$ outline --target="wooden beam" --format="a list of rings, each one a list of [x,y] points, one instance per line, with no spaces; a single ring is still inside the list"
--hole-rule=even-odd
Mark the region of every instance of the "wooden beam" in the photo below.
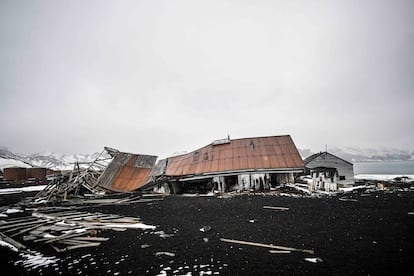
[[[18,249],[24,249],[27,247],[22,244],[7,236],[0,232],[0,239],[12,245]]]
[[[1,225],[0,227],[0,231],[2,229],[6,229],[20,226],[29,225],[45,222],[48,221],[43,219],[44,220],[30,221],[32,222],[18,223],[13,223],[5,225]]]
[[[96,242],[98,243],[90,243],[77,245],[66,247],[65,250],[71,250],[80,248],[89,247],[95,247],[100,245],[102,243]]]
[[[286,211],[290,209],[287,207],[281,207],[267,206],[263,206],[264,209],[271,209],[281,211]]]
[[[314,250],[300,249],[295,248],[282,246],[270,244],[265,244],[253,242],[237,240],[227,239],[221,238],[220,240],[224,242],[239,244],[246,245],[254,246],[259,247],[269,248],[279,250],[290,251],[294,251],[312,254],[314,254]]]
[[[50,222],[43,222],[45,223],[41,223],[37,225],[29,227],[30,228],[26,228],[18,232],[13,234],[14,235],[10,235],[10,237],[13,237],[18,236],[27,232],[29,232]]]

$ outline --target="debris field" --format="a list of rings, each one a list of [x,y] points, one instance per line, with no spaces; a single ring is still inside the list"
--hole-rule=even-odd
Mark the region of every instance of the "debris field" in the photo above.
[[[259,274],[264,275],[294,274],[301,275],[406,275],[414,273],[414,193],[409,191],[374,191],[370,192],[357,190],[353,192],[323,197],[295,197],[261,194],[247,194],[236,196],[221,197],[171,195],[163,197],[136,195],[116,199],[116,204],[108,198],[94,204],[73,204],[66,206],[62,203],[51,206],[14,205],[18,211],[8,211],[13,206],[3,206],[0,227],[5,242],[9,238],[24,246],[18,250],[16,245],[0,247],[2,269],[9,269],[9,275],[201,275]]]

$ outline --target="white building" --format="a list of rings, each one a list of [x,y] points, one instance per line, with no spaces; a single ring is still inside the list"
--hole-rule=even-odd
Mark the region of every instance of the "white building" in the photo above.
[[[354,178],[353,165],[352,163],[330,153],[326,152],[319,152],[321,153],[314,154],[308,157],[304,160],[304,164],[307,172],[312,176],[313,180],[312,186],[314,186],[310,188],[316,189],[329,190],[334,190],[339,187],[348,187],[354,185]]]

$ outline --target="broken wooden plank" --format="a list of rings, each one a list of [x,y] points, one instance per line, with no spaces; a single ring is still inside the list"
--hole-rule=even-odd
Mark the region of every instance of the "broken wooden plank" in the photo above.
[[[301,252],[305,253],[314,254],[314,250],[300,249],[289,247],[276,245],[270,244],[265,244],[253,242],[237,240],[220,238],[222,239],[219,239],[224,242],[239,244],[246,245],[254,246],[259,247],[269,248],[278,250],[291,251]]]
[[[96,204],[117,204],[123,201],[120,199],[89,199],[91,200],[86,200],[82,203],[87,204],[91,203]]]
[[[59,236],[48,238],[43,238],[35,240],[34,242],[41,242],[50,243],[58,241],[64,239],[90,234],[90,231],[81,231],[83,232],[73,233],[66,233]]]
[[[286,211],[290,209],[287,207],[283,207],[267,206],[263,206],[264,209],[269,209],[281,211]]]
[[[65,217],[73,215],[80,215],[84,213],[82,212],[68,212],[67,214],[63,213],[59,214],[51,213],[46,213],[34,212],[32,215],[33,217],[40,218],[54,219],[54,220],[58,219],[62,219]]]
[[[293,251],[281,250],[269,250],[269,253],[276,254],[289,254]]]
[[[55,250],[55,251],[59,253],[63,252],[65,251],[53,245],[50,246]]]
[[[83,244],[71,246],[65,248],[65,252],[67,250],[71,250],[80,248],[89,247],[95,247],[100,245],[102,243],[100,243],[96,242],[98,243],[93,243]]]
[[[47,220],[42,219],[44,220],[40,220],[28,222],[20,223],[3,225],[0,226],[0,230],[16,227],[20,226],[29,225],[35,224],[47,221]]]
[[[15,228],[8,229],[4,231],[1,232],[5,233],[9,233],[18,231],[24,229],[28,229],[27,225],[20,225],[22,226],[13,227]],[[41,223],[43,222],[38,222],[37,224],[36,222],[36,227],[38,227],[46,222]],[[32,226],[28,227],[31,228],[33,227],[32,224],[29,224]]]
[[[85,212],[80,212],[76,211],[78,212],[69,212],[66,214],[45,213],[33,213],[32,216],[45,218],[54,219],[58,219],[63,220],[68,218],[77,217],[84,215],[85,215],[89,214]]]
[[[123,218],[119,217],[121,218],[103,218],[91,219],[85,220],[85,222],[92,223],[103,223],[101,224],[109,223],[113,223],[120,224],[118,223],[125,224],[133,224],[142,222],[138,219],[136,219],[132,220],[127,218]]]
[[[25,249],[26,247],[26,246],[20,243],[4,234],[0,232],[0,239],[12,245],[18,249]]]
[[[71,219],[71,220],[76,221],[81,221],[79,220],[86,221],[102,221],[115,219],[120,218],[122,217],[115,215],[107,215],[103,214],[95,215],[91,214],[88,216],[76,218]]]
[[[38,218],[34,218],[30,216],[26,216],[24,217],[15,218],[4,220],[6,221],[2,221],[2,224],[6,223],[8,224],[12,223],[27,222],[31,220],[35,220]]]
[[[9,236],[12,237],[13,237],[21,235],[27,232],[33,231],[34,230],[50,222],[45,222],[34,226],[32,226],[28,228],[26,228],[18,232],[11,235]]]
[[[142,197],[163,197],[166,195],[162,194],[148,193],[146,194],[142,194]]]
[[[76,237],[72,238],[72,240],[87,241],[108,241],[109,239],[110,238],[102,237]]]
[[[75,245],[88,244],[93,243],[95,242],[83,241],[72,239],[64,239],[59,241],[58,242],[58,243],[68,245]]]
[[[357,199],[349,198],[339,198],[340,201],[344,201],[357,202],[358,200]]]
[[[131,200],[123,202],[117,203],[120,204],[124,204],[141,203],[147,203],[155,201],[161,201],[165,199],[161,198],[155,198],[153,199],[141,199]]]

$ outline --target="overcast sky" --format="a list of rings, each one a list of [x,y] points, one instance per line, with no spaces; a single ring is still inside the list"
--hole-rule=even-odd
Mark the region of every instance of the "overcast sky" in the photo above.
[[[190,151],[228,135],[232,138],[290,134],[298,147],[319,151],[327,147],[385,147],[414,150],[414,1],[378,0],[270,1],[137,1],[15,1],[0,0],[0,145],[22,153],[52,151],[68,153],[100,151],[106,145],[125,151],[166,156],[179,151]]]

